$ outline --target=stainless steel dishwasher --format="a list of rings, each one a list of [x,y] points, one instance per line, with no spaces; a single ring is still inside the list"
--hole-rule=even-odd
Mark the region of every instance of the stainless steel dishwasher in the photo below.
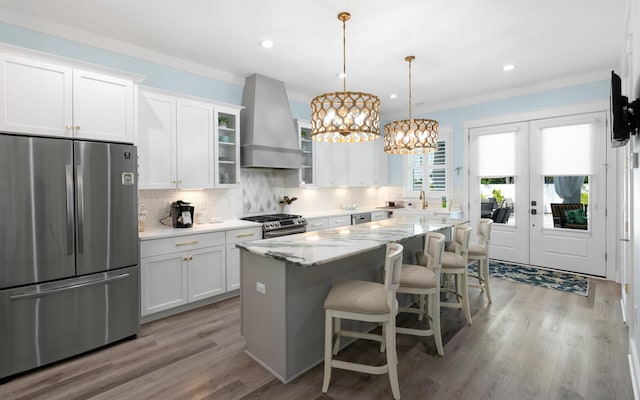
[[[352,214],[351,218],[352,224],[352,225],[364,223],[369,222],[371,222],[371,213],[360,213],[358,214]]]

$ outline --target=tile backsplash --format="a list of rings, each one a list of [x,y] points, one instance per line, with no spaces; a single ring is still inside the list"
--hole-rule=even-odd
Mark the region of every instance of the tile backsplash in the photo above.
[[[276,213],[283,212],[279,202],[284,196],[299,198],[291,205],[290,212],[295,213],[315,212],[340,208],[341,204],[357,204],[361,207],[383,206],[385,201],[395,198],[401,191],[400,187],[352,188],[294,188],[286,187],[287,172],[269,169],[258,169],[242,168],[241,173],[241,187],[229,189],[171,190],[139,190],[139,206],[144,206],[146,213],[145,226],[147,230],[162,227],[160,220],[170,215],[170,203],[179,200],[192,202],[195,208],[195,221],[228,220],[254,214]],[[171,218],[165,218],[164,223],[171,226]]]

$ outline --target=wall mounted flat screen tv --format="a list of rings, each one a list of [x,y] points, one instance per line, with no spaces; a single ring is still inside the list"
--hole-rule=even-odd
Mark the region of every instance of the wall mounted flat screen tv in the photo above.
[[[619,147],[625,145],[628,141],[631,134],[636,134],[638,129],[638,124],[640,121],[637,114],[639,110],[640,101],[637,99],[630,104],[628,98],[622,95],[621,84],[621,78],[612,70],[611,77],[610,109],[612,125],[611,130],[611,143],[612,147]]]

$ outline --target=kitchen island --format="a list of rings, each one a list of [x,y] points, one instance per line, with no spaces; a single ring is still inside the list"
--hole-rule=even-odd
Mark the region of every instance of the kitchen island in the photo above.
[[[242,334],[246,340],[246,352],[283,382],[287,383],[322,361],[324,346],[324,300],[334,282],[344,279],[381,281],[385,255],[385,244],[399,241],[404,247],[404,262],[415,262],[415,252],[423,249],[424,235],[430,231],[441,231],[447,234],[454,222],[415,217],[403,217],[368,223],[236,244],[241,250],[241,304]],[[344,321],[344,326],[350,329],[370,330],[376,326],[366,324]]]

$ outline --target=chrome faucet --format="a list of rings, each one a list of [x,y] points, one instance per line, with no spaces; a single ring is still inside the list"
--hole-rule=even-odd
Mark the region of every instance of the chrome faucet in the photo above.
[[[421,189],[419,198],[421,201],[421,205],[422,209],[425,209],[428,205],[425,194],[423,190],[422,191]]]

